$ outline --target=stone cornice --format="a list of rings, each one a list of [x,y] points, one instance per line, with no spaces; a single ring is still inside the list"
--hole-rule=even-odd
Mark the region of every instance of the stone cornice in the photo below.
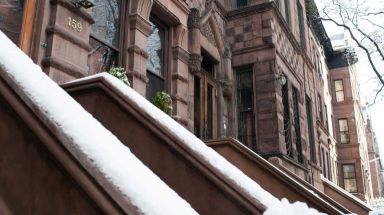
[[[228,21],[239,18],[247,16],[254,14],[257,14],[261,12],[269,10],[275,5],[274,2],[269,2],[265,3],[249,6],[241,8],[231,11],[227,12],[226,17]]]

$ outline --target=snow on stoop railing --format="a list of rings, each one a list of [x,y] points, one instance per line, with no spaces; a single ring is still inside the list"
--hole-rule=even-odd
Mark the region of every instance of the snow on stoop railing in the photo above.
[[[247,176],[236,167],[199,139],[193,134],[170,117],[152,104],[138,93],[119,80],[106,73],[101,73],[92,76],[73,81],[74,82],[78,82],[97,77],[101,77],[118,91],[122,95],[130,100],[134,105],[138,107],[157,124],[159,124],[180,143],[191,150],[198,157],[204,161],[213,169],[224,177],[229,180],[250,197],[249,198],[259,202],[267,208],[264,214],[270,215],[272,214],[299,215],[314,215],[323,214],[314,209],[308,207],[306,203],[296,202],[292,204],[286,199],[279,200],[271,194],[263,189],[261,186]]]
[[[139,160],[111,133],[106,129],[42,71],[40,67],[36,65],[0,31],[0,77],[6,81],[16,92],[19,96],[49,128],[53,128],[53,132],[59,140],[96,180],[102,186],[107,181],[114,191],[110,194],[113,199],[116,191],[137,210],[133,212],[131,207],[125,209],[128,213],[153,214],[197,214],[191,206],[170,188]],[[118,202],[125,206],[125,202]]]
[[[362,205],[363,206],[367,208],[371,208],[368,204],[355,196],[345,190],[333,182],[329,180],[322,175],[321,174],[321,178],[323,182],[324,182],[335,189],[347,196],[351,199],[357,203]]]

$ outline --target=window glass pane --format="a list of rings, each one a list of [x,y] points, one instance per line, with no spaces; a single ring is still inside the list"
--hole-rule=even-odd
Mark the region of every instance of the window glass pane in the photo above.
[[[120,0],[95,0],[95,5],[91,9],[91,14],[96,22],[91,26],[91,34],[106,43],[113,46],[118,47],[119,40],[120,24],[120,7],[121,3]]]
[[[344,92],[343,91],[339,91],[337,92],[336,93],[336,101],[339,102],[344,101]]]
[[[341,119],[343,120],[339,120],[339,127],[340,131],[348,131],[349,129],[348,128],[348,124],[346,119]]]
[[[344,179],[344,186],[346,191],[349,192],[357,192],[356,179]]]
[[[247,0],[237,0],[237,5],[238,9],[239,7],[243,7],[247,6]]]
[[[102,72],[106,71],[112,66],[116,66],[117,64],[117,52],[105,45],[92,38],[90,38],[90,44],[92,48],[91,52],[89,54],[88,59],[89,75],[91,75]]]
[[[341,132],[343,133],[340,133],[340,143],[349,143],[349,134],[345,132]]]
[[[24,0],[1,0],[0,3],[0,30],[6,34],[15,44],[19,44],[19,38],[21,29],[23,12],[24,2]]]
[[[148,38],[147,47],[148,54],[147,69],[148,70],[160,76],[163,76],[163,72],[164,50],[164,40],[165,34],[164,29],[162,29],[157,25],[155,23],[151,22],[152,26],[152,29]]]
[[[149,101],[152,101],[152,99],[155,95],[156,93],[160,91],[164,91],[164,80],[158,76],[149,72],[147,72],[148,84],[147,82],[146,89],[146,96]]]
[[[345,179],[352,178],[356,177],[355,176],[355,169],[354,165],[343,165],[343,175]]]
[[[335,91],[343,91],[343,82],[341,80],[337,80],[336,82],[335,80]]]

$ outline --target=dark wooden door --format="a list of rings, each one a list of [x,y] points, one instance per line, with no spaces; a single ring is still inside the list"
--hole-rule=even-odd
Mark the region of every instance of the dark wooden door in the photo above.
[[[216,85],[214,81],[207,76],[199,74],[195,76],[195,84],[194,89],[195,87],[194,110],[194,128],[196,136],[202,139],[212,139],[215,137],[216,129],[216,118],[217,120],[216,111]]]

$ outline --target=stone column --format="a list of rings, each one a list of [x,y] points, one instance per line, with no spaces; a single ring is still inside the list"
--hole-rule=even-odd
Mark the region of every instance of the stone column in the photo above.
[[[178,122],[186,127],[188,127],[190,123],[188,117],[189,117],[188,110],[188,84],[189,86],[188,75],[189,53],[186,49],[188,44],[187,42],[188,38],[186,36],[188,31],[185,25],[180,24],[173,27],[173,31],[172,42],[173,40],[172,49],[172,70],[171,78],[172,82],[171,87],[171,97],[173,101],[173,118]]]
[[[188,81],[189,85],[188,89],[189,95],[189,102],[188,106],[189,118],[189,129],[192,131],[194,127],[194,75],[199,72],[200,72],[202,59],[201,53],[200,34],[200,19],[199,10],[195,8],[192,8],[188,17],[188,30],[189,34],[188,36],[189,40],[188,46],[190,54],[189,63],[189,68]]]
[[[151,30],[151,24],[147,18],[145,18],[135,12],[134,14],[129,15],[129,27],[130,25],[129,34],[129,42],[127,60],[128,64],[127,73],[128,76],[131,81],[132,87],[135,91],[139,92],[142,96],[146,96],[146,90],[147,78],[146,74],[148,54],[146,50],[147,50],[147,40]]]
[[[94,23],[93,18],[83,9],[78,8],[68,1],[64,0],[51,0],[51,11],[49,23],[46,30],[47,36],[47,47],[46,56],[42,60],[42,65],[46,73],[55,81],[60,84],[74,79],[83,77],[88,74],[87,64],[88,54],[91,49],[89,43],[90,29],[90,25]]]
[[[236,115],[235,111],[236,109],[234,105],[233,82],[233,74],[231,62],[232,54],[229,45],[226,45],[224,51],[222,58],[222,77],[220,77],[220,83],[222,91],[223,101],[223,106],[227,107],[223,112],[224,117],[221,122],[224,125],[220,126],[223,130],[218,134],[225,137],[236,137]]]
[[[192,8],[188,18],[189,40],[189,47],[190,57],[189,66],[189,70],[191,74],[195,74],[201,70],[201,66],[202,58],[201,54],[200,33],[200,26],[199,21],[200,19],[199,10],[195,8]]]

